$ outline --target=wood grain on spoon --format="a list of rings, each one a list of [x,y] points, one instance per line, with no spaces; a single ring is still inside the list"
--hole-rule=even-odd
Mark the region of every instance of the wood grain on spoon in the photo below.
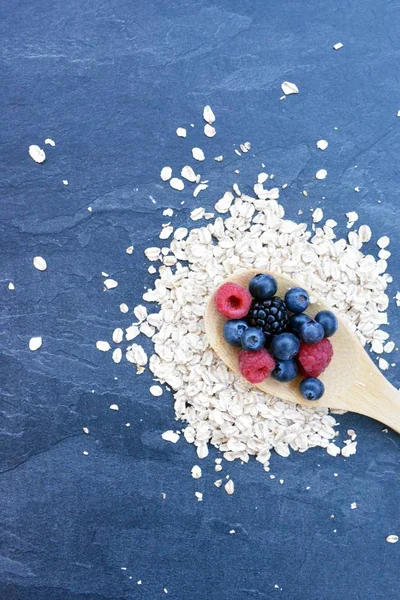
[[[271,377],[255,386],[263,391],[291,403],[301,404],[310,407],[324,407],[351,411],[371,417],[389,426],[400,434],[400,392],[387,381],[360,344],[356,335],[349,329],[338,314],[339,328],[335,335],[330,338],[334,349],[334,356],[328,368],[320,377],[325,386],[325,395],[318,401],[309,402],[303,399],[298,390],[300,378],[288,383],[280,383]],[[208,340],[213,349],[229,368],[240,375],[238,364],[238,349],[228,344],[223,337],[223,326],[227,319],[217,312],[213,295],[207,305],[205,316],[205,327]],[[237,273],[221,284],[230,281],[248,288],[249,282],[260,270],[248,270]],[[300,285],[288,277],[271,273],[276,278],[278,285],[277,295],[282,298],[289,289]],[[317,300],[305,311],[311,316],[322,310],[333,310],[323,299],[313,295]]]

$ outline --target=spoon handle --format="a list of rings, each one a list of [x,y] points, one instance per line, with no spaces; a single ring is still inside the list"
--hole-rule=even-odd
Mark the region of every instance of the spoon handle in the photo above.
[[[353,386],[351,397],[351,410],[373,418],[383,423],[398,433],[400,433],[400,393],[376,368],[368,374],[368,380],[365,376],[362,381],[356,381]]]

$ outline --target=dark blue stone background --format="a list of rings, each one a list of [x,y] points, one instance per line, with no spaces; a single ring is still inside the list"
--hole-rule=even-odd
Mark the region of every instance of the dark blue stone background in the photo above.
[[[258,463],[225,465],[223,474],[230,473],[237,487],[233,497],[215,488],[214,454],[202,464],[203,479],[192,480],[189,469],[198,462],[193,447],[182,441],[175,446],[162,441],[159,434],[175,425],[170,394],[156,400],[149,395],[150,375],[135,376],[131,364],[113,365],[110,355],[95,350],[97,339],[110,339],[113,327],[130,325],[133,316],[120,314],[118,303],[137,304],[150,280],[142,250],[155,242],[165,206],[177,207],[174,224],[189,224],[188,211],[196,205],[211,206],[235,179],[249,192],[263,161],[278,183],[290,184],[280,198],[290,218],[319,205],[340,223],[339,234],[346,234],[344,212],[355,209],[373,229],[374,240],[384,233],[391,236],[390,332],[400,341],[399,311],[392,299],[399,286],[399,201],[400,95],[399,72],[400,51],[399,4],[388,0],[255,0],[251,1],[105,0],[2,0],[0,11],[0,177],[1,319],[0,406],[1,412],[0,597],[4,600],[49,600],[156,599],[166,597],[181,600],[258,600],[278,597],[290,600],[367,599],[398,598],[399,546],[385,543],[388,533],[400,533],[399,482],[400,438],[376,422],[350,414],[340,417],[342,437],[350,426],[358,432],[359,452],[348,460],[331,458],[320,448],[285,459],[272,456],[272,482]],[[178,169],[189,161],[191,146],[200,145],[210,158],[199,169],[211,185],[197,200],[160,184],[159,171],[166,163]],[[209,141],[202,133],[202,107],[209,102],[217,116],[217,137]],[[28,157],[28,145],[53,137],[57,147],[46,146],[47,162],[39,166]],[[280,102],[280,84],[284,79],[296,82],[301,92]],[[106,271],[120,283],[116,290],[103,293],[101,271]],[[252,152],[240,158],[232,152],[235,144],[251,140]],[[34,354],[26,346],[32,335],[43,335],[43,347]],[[34,255],[45,256],[49,268],[43,273],[31,267]],[[329,149],[321,153],[314,145],[320,137],[329,140]],[[177,126],[188,127],[188,139],[178,139],[174,133]],[[318,168],[328,169],[328,179],[319,182],[313,177]],[[390,369],[387,376],[399,387],[399,369]],[[221,152],[227,157],[221,165],[210,159]],[[193,497],[196,489],[205,493],[202,504]],[[131,242],[136,247],[133,257],[124,252]],[[345,47],[336,53],[331,46],[341,40]],[[120,405],[119,413],[108,410],[111,403]],[[10,280],[17,285],[14,293],[6,288]],[[373,242],[366,251],[377,253]]]

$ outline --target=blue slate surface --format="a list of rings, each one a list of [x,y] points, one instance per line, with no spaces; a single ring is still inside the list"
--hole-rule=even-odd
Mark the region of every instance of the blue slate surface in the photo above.
[[[109,339],[112,328],[132,322],[118,311],[120,301],[133,306],[151,281],[141,251],[155,239],[165,206],[177,207],[176,223],[188,223],[188,211],[196,202],[160,183],[159,171],[166,163],[178,169],[187,162],[192,145],[200,145],[211,157],[223,152],[228,158],[221,165],[209,160],[201,170],[211,182],[200,203],[208,208],[235,179],[249,192],[263,161],[278,183],[290,184],[281,197],[289,218],[318,205],[340,222],[339,233],[345,233],[344,212],[357,209],[361,222],[372,224],[374,236],[391,235],[391,299],[399,283],[399,201],[400,87],[398,77],[400,50],[399,9],[395,2],[372,0],[300,1],[122,1],[66,0],[61,2],[17,0],[1,7],[0,30],[0,144],[1,355],[0,504],[1,515],[0,597],[5,600],[151,600],[165,597],[183,600],[258,600],[278,597],[293,600],[398,598],[399,545],[388,545],[385,536],[399,532],[399,437],[376,422],[350,414],[340,417],[341,429],[356,428],[359,444],[357,455],[348,460],[331,458],[320,449],[272,460],[273,482],[256,462],[226,466],[237,487],[232,497],[214,487],[213,460],[203,461],[203,478],[194,482],[189,470],[197,461],[193,447],[182,441],[174,447],[163,442],[159,434],[174,425],[171,397],[151,398],[149,374],[136,378],[129,364],[117,365],[94,348],[96,339]],[[201,110],[209,102],[217,115],[218,136],[210,141],[202,136]],[[27,146],[54,137],[56,148],[46,147],[47,163],[38,166],[28,157]],[[285,79],[296,82],[301,94],[280,101],[280,83]],[[400,338],[399,311],[390,300],[390,329],[396,341]],[[101,270],[120,281],[117,289],[103,294]],[[253,152],[239,159],[233,152],[234,145],[250,139]],[[44,336],[41,351],[31,354],[26,345],[32,335]],[[42,274],[31,267],[34,255],[46,257],[49,269]],[[176,138],[175,127],[196,123],[187,140]],[[313,176],[318,168],[328,168],[328,180],[318,183]],[[327,138],[330,146],[324,154],[314,147],[317,139]],[[400,386],[399,368],[387,372],[393,384]],[[205,493],[201,504],[193,497],[196,489]],[[133,258],[124,252],[132,242],[136,246]],[[331,48],[338,40],[345,44],[338,53]],[[120,405],[119,413],[108,410],[111,403]],[[17,287],[13,293],[6,288],[10,279]],[[82,425],[90,428],[90,436],[82,434]],[[367,251],[377,253],[372,242]]]

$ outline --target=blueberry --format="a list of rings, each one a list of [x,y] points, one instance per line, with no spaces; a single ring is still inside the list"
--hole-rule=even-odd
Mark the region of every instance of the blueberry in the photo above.
[[[240,347],[242,346],[241,340],[243,333],[247,330],[249,326],[245,321],[241,320],[228,320],[225,324],[223,330],[223,334],[225,339],[229,344]]]
[[[277,381],[282,382],[288,382],[293,380],[297,375],[298,370],[296,362],[293,360],[288,360],[284,361],[276,361],[276,365],[272,375]]]
[[[321,324],[316,322],[312,320],[312,321],[304,323],[300,326],[298,335],[302,341],[308,344],[315,344],[321,341],[324,337],[324,330]]]
[[[242,345],[244,349],[253,351],[257,351],[265,345],[266,339],[264,332],[260,329],[255,327],[248,327],[243,333],[241,340]]]
[[[312,320],[309,316],[304,313],[299,313],[301,314],[294,314],[290,319],[289,323],[289,327],[294,334],[298,335],[300,327],[305,323],[308,323],[312,321]]]
[[[273,338],[271,344],[271,351],[273,355],[276,359],[286,361],[291,359],[298,353],[300,345],[299,339],[295,335],[291,333],[281,333]]]
[[[274,277],[270,275],[266,274],[256,274],[251,280],[249,284],[249,290],[251,294],[255,299],[260,300],[264,300],[272,298],[276,294],[277,290],[277,283]]]
[[[298,314],[304,312],[307,308],[309,304],[310,300],[307,291],[302,288],[299,287],[288,290],[285,295],[285,303],[288,310],[293,313]]]
[[[315,317],[315,321],[321,324],[324,330],[325,337],[330,337],[337,331],[338,327],[338,321],[336,316],[332,312],[328,311],[320,311]]]
[[[325,390],[324,385],[319,379],[310,377],[302,380],[300,384],[300,392],[304,399],[312,401],[315,400],[319,400],[323,395]]]

